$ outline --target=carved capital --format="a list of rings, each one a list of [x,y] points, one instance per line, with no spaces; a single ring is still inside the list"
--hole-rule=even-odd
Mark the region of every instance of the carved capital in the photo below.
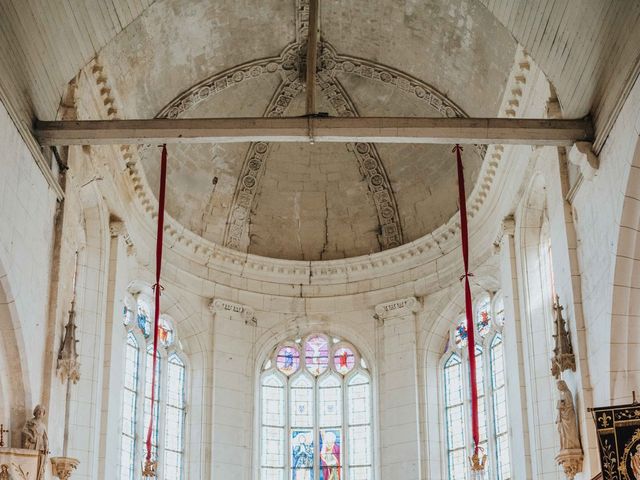
[[[123,221],[119,220],[111,220],[109,224],[109,229],[111,237],[123,236],[128,235],[127,230],[125,225]]]
[[[375,312],[378,319],[383,321],[389,318],[400,317],[414,314],[420,310],[420,305],[418,301],[414,296],[380,304],[375,307]]]
[[[570,162],[578,167],[582,175],[585,180],[591,180],[595,175],[599,167],[599,159],[593,152],[592,147],[592,143],[588,142],[582,142],[578,141],[573,145],[568,154],[568,158]]]
[[[510,214],[504,218],[501,224],[500,229],[496,238],[494,242],[494,246],[496,249],[496,253],[498,253],[500,249],[500,245],[505,236],[514,236],[515,232],[515,220],[514,215]]]
[[[243,320],[247,324],[255,324],[256,322],[253,309],[247,306],[220,299],[213,299],[210,304],[210,311],[215,315],[221,314],[230,317],[230,318]]]
[[[52,471],[54,476],[62,480],[67,480],[71,478],[71,474],[77,467],[80,462],[77,459],[68,457],[51,457]]]

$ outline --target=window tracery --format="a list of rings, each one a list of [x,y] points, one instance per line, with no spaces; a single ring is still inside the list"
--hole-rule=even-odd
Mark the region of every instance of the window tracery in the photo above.
[[[260,458],[260,479],[265,480],[283,480],[287,478],[294,480],[368,480],[373,479],[371,383],[370,372],[356,349],[350,343],[322,334],[312,334],[305,338],[282,342],[264,363],[261,375],[260,428],[261,447]]]
[[[485,450],[488,460],[489,477],[501,480],[511,480],[511,476],[503,341],[504,303],[501,294],[492,298],[488,295],[483,295],[475,304],[474,318],[477,335],[475,347],[480,436],[480,447]],[[465,480],[468,474],[468,455],[472,445],[470,433],[470,408],[468,371],[467,334],[465,317],[461,316],[452,329],[449,342],[443,360],[443,364],[444,405],[443,412],[446,442],[446,464],[448,480]]]
[[[126,298],[122,321],[126,331],[126,341],[125,352],[120,465],[120,480],[134,480],[139,477],[142,461],[146,453],[146,436],[150,418],[153,348],[152,310],[148,299],[141,295],[136,298]],[[154,426],[151,439],[152,449],[152,459],[158,459],[158,478],[169,480],[182,480],[185,476],[186,368],[171,319],[165,316],[160,316],[158,337],[159,345],[156,367],[156,386],[153,412]]]

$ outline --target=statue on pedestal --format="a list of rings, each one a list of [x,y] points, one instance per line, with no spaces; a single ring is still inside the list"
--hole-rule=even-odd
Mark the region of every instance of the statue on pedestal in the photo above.
[[[572,480],[578,472],[582,471],[583,454],[578,429],[577,417],[574,405],[572,394],[565,381],[559,380],[557,384],[560,393],[560,397],[557,403],[558,416],[556,422],[560,438],[560,451],[556,458],[557,462],[562,466],[568,479]]]
[[[33,411],[33,418],[26,422],[22,430],[22,446],[24,449],[37,450],[39,453],[39,460],[37,480],[43,480],[46,462],[46,457],[49,453],[48,448],[48,440],[46,428],[43,419],[46,414],[45,408],[38,404]]]

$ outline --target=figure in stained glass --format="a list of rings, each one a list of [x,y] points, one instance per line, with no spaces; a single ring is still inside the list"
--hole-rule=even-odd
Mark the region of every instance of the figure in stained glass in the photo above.
[[[334,356],[334,364],[336,371],[344,375],[353,369],[355,365],[355,357],[353,352],[351,349],[344,347],[336,349]]]
[[[313,480],[313,469],[314,455],[312,435],[310,431],[303,430],[301,431],[292,431],[292,480]]]
[[[320,480],[340,480],[341,476],[340,447],[340,430],[322,430],[320,433]]]
[[[300,363],[299,354],[298,350],[296,348],[289,346],[284,346],[278,351],[276,361],[278,369],[286,375],[290,375],[297,371]]]
[[[466,326],[464,320],[461,320],[456,328],[455,333],[455,342],[457,347],[461,348],[466,347],[468,334]]]
[[[319,375],[327,369],[328,363],[328,341],[323,336],[315,335],[308,339],[305,345],[306,368],[314,375]]]
[[[146,338],[150,335],[151,331],[151,322],[149,313],[145,307],[141,304],[138,305],[137,320],[138,326]]]
[[[158,333],[159,339],[162,345],[166,347],[173,343],[173,330],[171,326],[167,320],[161,317],[158,327]]]

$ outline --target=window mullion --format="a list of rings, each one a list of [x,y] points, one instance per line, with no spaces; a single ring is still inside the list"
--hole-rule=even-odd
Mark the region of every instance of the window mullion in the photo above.
[[[291,451],[290,438],[292,429],[290,415],[291,387],[290,377],[285,379],[284,406],[284,428],[283,435],[284,439],[283,452],[284,457],[283,468],[283,478],[287,479],[292,470],[291,459]]]

